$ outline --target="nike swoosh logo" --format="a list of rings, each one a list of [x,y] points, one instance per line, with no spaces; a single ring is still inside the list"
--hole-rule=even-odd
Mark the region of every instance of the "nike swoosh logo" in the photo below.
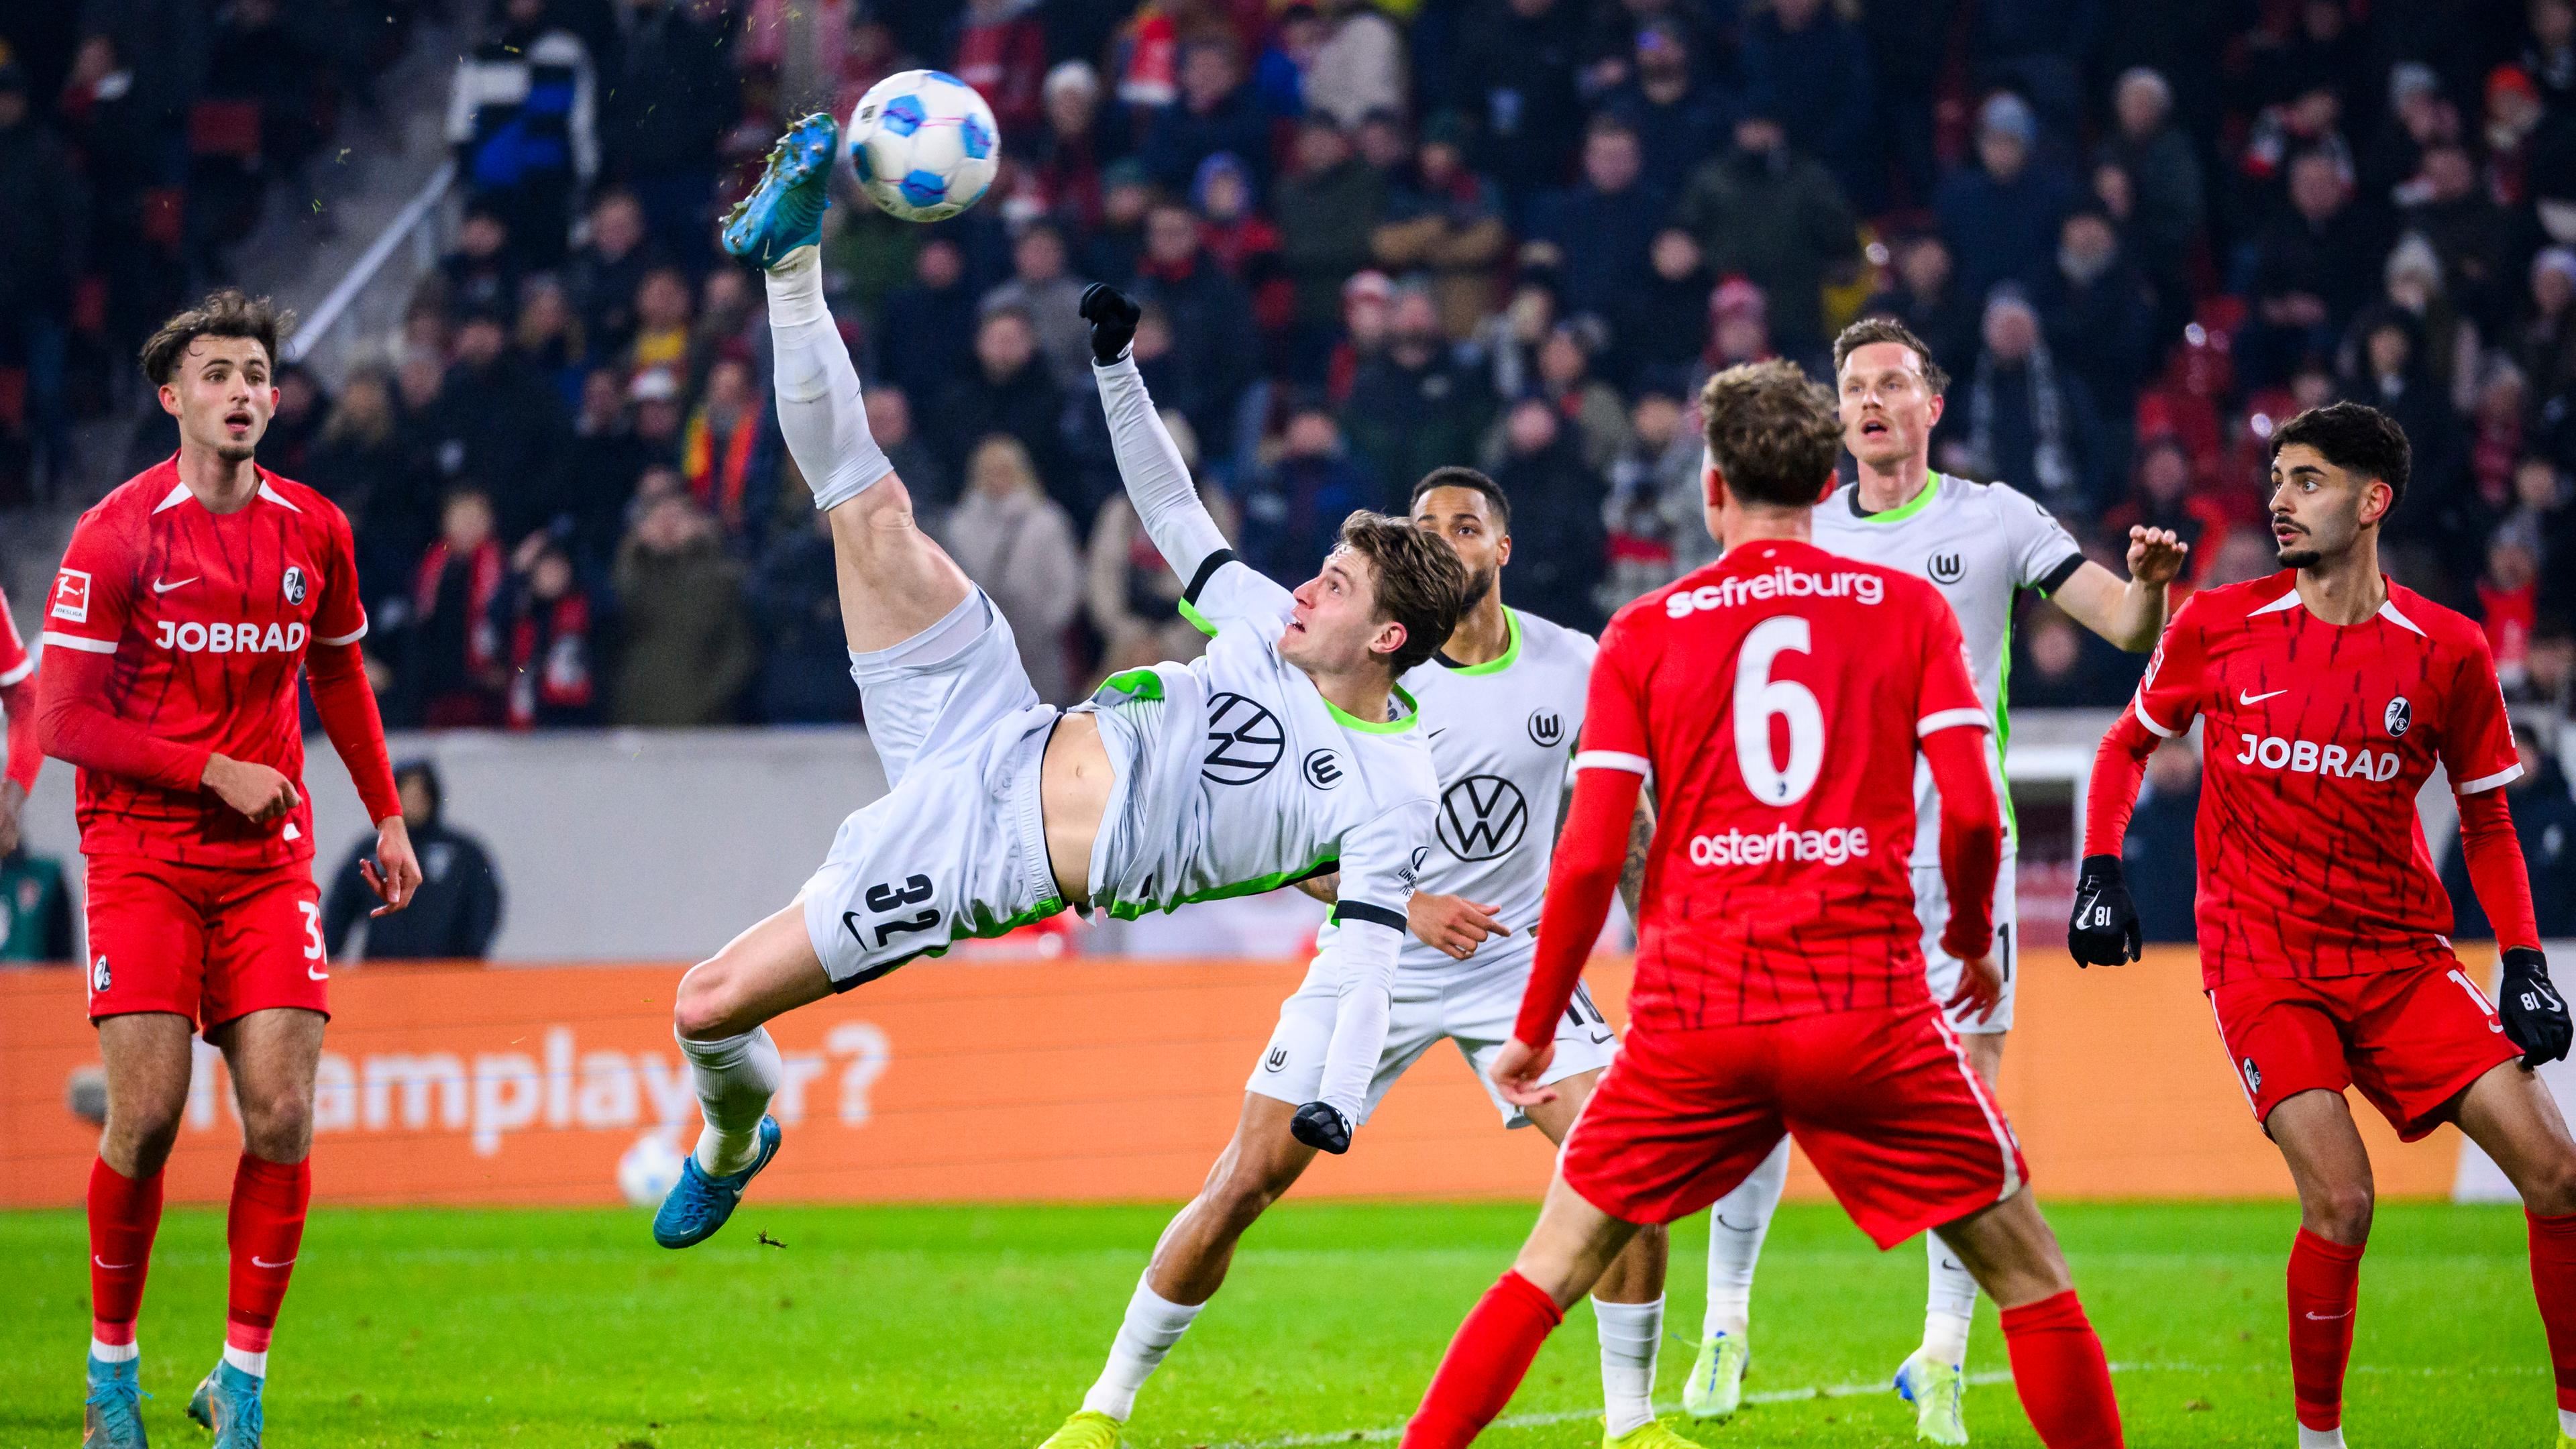
[[[2321,1315],[2311,1311],[2304,1313],[2307,1320],[2323,1322],[2338,1321],[2352,1316],[2352,1310],[2347,1310],[2342,1313],[2331,1315]]]
[[[308,967],[308,979],[315,981],[327,981],[330,973]]]
[[[2240,690],[2239,706],[2248,706],[2253,705],[2288,692],[2285,688],[2257,695],[2248,693]]]
[[[1598,1045],[1610,1042],[1613,1038],[1611,1034],[1604,1033],[1600,1035],[1591,1037],[1591,1044]]]
[[[294,1257],[278,1262],[271,1262],[263,1259],[254,1254],[252,1260],[255,1267],[267,1269],[278,1269],[288,1267],[296,1261]]]
[[[861,933],[855,910],[844,913],[842,920],[846,930],[863,948],[866,944],[865,938]],[[1146,892],[1140,898],[1151,899],[1150,892]]]
[[[93,1260],[97,1267],[109,1271],[121,1271],[129,1269],[136,1265],[132,1262],[121,1264],[108,1264],[93,1254]]]
[[[202,576],[190,576],[189,578],[174,582],[166,582],[156,579],[151,586],[155,594],[163,594],[197,581]]]
[[[1446,732],[1447,727],[1441,727],[1428,731],[1426,738],[1435,739]]]

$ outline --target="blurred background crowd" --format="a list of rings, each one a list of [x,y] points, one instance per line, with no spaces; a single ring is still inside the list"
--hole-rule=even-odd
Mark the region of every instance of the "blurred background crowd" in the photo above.
[[[1779,355],[1824,373],[1834,330],[1865,312],[1905,318],[1953,377],[1933,464],[2034,494],[2108,562],[2133,522],[2181,529],[2198,586],[2270,571],[2259,484],[2269,428],[2296,409],[2345,396],[2393,411],[2415,444],[2415,481],[2389,536],[2397,576],[2482,620],[2517,699],[2563,702],[2576,650],[2576,4],[2550,0],[1072,0],[495,0],[437,17],[470,37],[446,87],[442,133],[459,166],[451,240],[411,293],[398,338],[333,379],[290,366],[262,462],[331,493],[356,520],[377,677],[390,723],[430,727],[829,722],[853,718],[825,539],[771,421],[761,281],[714,251],[713,226],[785,122],[914,65],[949,69],[987,96],[1003,127],[1003,173],[980,207],[935,227],[894,222],[847,192],[826,226],[826,272],[878,434],[949,547],[1010,615],[1041,692],[1069,701],[1105,672],[1193,649],[1168,576],[1119,496],[1074,301],[1096,279],[1144,300],[1138,360],[1246,558],[1296,582],[1351,507],[1393,507],[1431,465],[1480,463],[1514,498],[1513,602],[1580,628],[1711,554],[1698,514],[1693,391],[1714,368]],[[266,191],[294,188],[429,7],[409,0],[87,0],[9,19],[0,100],[0,491],[49,498],[83,486],[69,428],[129,397],[135,342],[197,287],[229,276]],[[2033,600],[2013,643],[2015,705],[2117,705],[2138,665]]]

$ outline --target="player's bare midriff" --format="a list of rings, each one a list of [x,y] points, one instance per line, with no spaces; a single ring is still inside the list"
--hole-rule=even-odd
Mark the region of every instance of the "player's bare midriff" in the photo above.
[[[1041,808],[1051,870],[1062,900],[1073,905],[1087,905],[1092,855],[1114,786],[1114,772],[1095,717],[1079,712],[1062,715],[1055,723],[1043,756],[1041,775]]]

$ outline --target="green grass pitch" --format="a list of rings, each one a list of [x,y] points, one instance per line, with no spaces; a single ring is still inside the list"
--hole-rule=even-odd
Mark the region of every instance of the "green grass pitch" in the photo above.
[[[753,1200],[717,1240],[682,1254],[653,1248],[640,1211],[321,1210],[314,1216],[271,1360],[270,1443],[282,1446],[580,1446],[584,1449],[1031,1445],[1079,1406],[1167,1207],[780,1208]],[[1458,1318],[1502,1269],[1533,1218],[1531,1205],[1291,1204],[1256,1228],[1221,1295],[1142,1396],[1128,1443],[1146,1449],[1384,1440],[1409,1414]],[[2292,1437],[2280,1272],[2296,1216],[2287,1203],[2062,1206],[2050,1210],[2112,1360],[2132,1445],[2286,1445]],[[2555,1432],[2543,1334],[2531,1299],[2521,1214],[2508,1209],[2386,1204],[2367,1260],[2346,1425],[2357,1446],[2551,1445]],[[1774,1228],[1755,1301],[1754,1405],[1730,1424],[1693,1430],[1706,1445],[1908,1445],[1911,1410],[1877,1388],[1917,1337],[1924,1267],[1919,1248],[1878,1255],[1832,1207],[1790,1205]],[[76,1212],[0,1213],[0,1446],[75,1443],[87,1314],[84,1229]],[[218,1348],[226,1270],[221,1212],[173,1210],[161,1230],[141,1332],[147,1425],[164,1448],[204,1442],[181,1410]],[[1588,1312],[1576,1309],[1486,1443],[1523,1449],[1599,1443],[1597,1360]],[[1968,1420],[1979,1444],[2034,1445],[2003,1372],[2006,1357],[1988,1305],[1971,1351]],[[1678,1231],[1660,1398],[1676,1402],[1700,1314],[1704,1218]]]

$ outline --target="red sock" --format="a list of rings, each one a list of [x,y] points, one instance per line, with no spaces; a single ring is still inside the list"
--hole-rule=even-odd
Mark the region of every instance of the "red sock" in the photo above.
[[[2531,1268],[2535,1294],[2549,1345],[2560,1410],[2576,1412],[2576,1214],[2552,1217],[2528,1216]]]
[[[2358,1271],[2364,1248],[2333,1243],[2302,1228],[2296,1235],[2287,1268],[2288,1332],[2297,1423],[2320,1432],[2339,1428],[2343,1386],[2354,1334]]]
[[[139,1179],[126,1177],[100,1159],[94,1161],[87,1192],[87,1214],[92,1255],[93,1338],[108,1345],[132,1345],[148,1270],[150,1251],[163,1207],[163,1176],[157,1172]]]
[[[2121,1449],[2124,1438],[2105,1354],[2072,1288],[2049,1298],[2003,1311],[1999,1314],[2018,1395],[2042,1443],[2050,1449]]]
[[[1562,1321],[1562,1313],[1547,1294],[1515,1271],[1507,1271],[1470,1312],[1447,1350],[1422,1403],[1403,1435],[1402,1449],[1448,1449],[1469,1444],[1508,1402],[1548,1334]]]
[[[300,1247],[311,1190],[310,1160],[278,1165],[245,1153],[238,1162],[227,1226],[231,1261],[227,1346],[248,1353],[265,1353]]]

